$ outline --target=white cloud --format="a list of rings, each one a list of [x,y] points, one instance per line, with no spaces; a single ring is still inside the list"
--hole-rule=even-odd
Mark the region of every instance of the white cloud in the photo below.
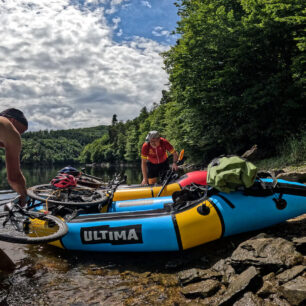
[[[141,3],[143,6],[150,8],[152,8],[152,6],[150,2],[148,1],[142,0]]]
[[[170,36],[170,32],[168,30],[164,30],[164,28],[160,26],[158,26],[154,28],[152,32],[153,35],[158,37],[163,36],[169,37]]]
[[[159,53],[164,51],[168,48],[151,40],[135,36],[132,41],[119,44],[112,40],[113,30],[107,23],[103,7],[99,7],[94,10],[69,5],[69,0],[34,0],[27,2],[23,0],[9,0],[0,3],[0,18],[2,22],[0,29],[0,57],[5,60],[0,61],[0,100],[1,110],[10,107],[20,108],[24,111],[30,122],[30,129],[51,129],[73,128],[109,124],[114,113],[118,115],[118,120],[125,120],[135,118],[143,106],[150,106],[155,102],[159,102],[162,90],[168,81],[167,75],[162,68],[163,63]],[[102,3],[103,1],[86,0],[86,4]],[[117,27],[120,22],[120,18],[113,18],[113,23]],[[112,1],[112,5],[119,5],[123,0]],[[122,33],[121,29],[118,34]]]
[[[117,29],[120,22],[121,22],[121,18],[120,17],[116,17],[112,19],[113,25],[114,23],[113,29]]]
[[[117,12],[119,6],[123,4],[124,4],[124,2],[130,1],[128,0],[106,0],[104,1],[110,5],[110,8],[105,11],[107,15],[108,14],[115,14],[113,13]]]

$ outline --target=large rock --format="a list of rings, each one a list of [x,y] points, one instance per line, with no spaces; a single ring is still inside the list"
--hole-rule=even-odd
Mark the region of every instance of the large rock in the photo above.
[[[248,269],[244,271],[240,274],[234,279],[232,280],[223,296],[221,298],[218,304],[219,306],[224,305],[231,305],[238,299],[246,292],[248,291],[252,291],[256,292],[257,290],[261,285],[262,281],[259,274],[258,270],[254,267],[249,267]]]
[[[292,305],[305,305],[306,303],[306,279],[305,274],[304,276],[300,276],[284,284],[279,288],[283,295],[289,302]]]
[[[295,265],[301,264],[303,261],[303,255],[296,251],[293,243],[286,240],[282,238],[270,238],[261,234],[240,244],[236,250],[232,253],[231,260],[232,266],[237,270],[253,265],[262,269],[266,272],[275,271],[282,267],[291,267]]]
[[[207,280],[206,280],[196,283],[190,284],[182,288],[181,292],[185,297],[194,299],[195,298],[205,298],[211,296],[216,293],[219,289],[221,285],[219,281],[211,279]]]

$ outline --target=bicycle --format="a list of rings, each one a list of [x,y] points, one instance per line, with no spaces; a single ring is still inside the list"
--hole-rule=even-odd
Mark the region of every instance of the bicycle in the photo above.
[[[35,207],[34,202],[30,203],[25,209],[18,204],[19,196],[12,201],[5,204],[11,204],[11,208],[7,211],[0,211],[0,240],[15,243],[33,244],[40,243],[51,242],[59,239],[65,235],[68,231],[68,227],[64,220],[47,212],[34,211]],[[2,202],[1,206],[4,205]]]
[[[58,189],[54,187],[50,184],[41,184],[43,185],[38,185],[28,188],[27,192],[29,197],[42,202],[48,205],[49,203],[54,205],[77,206],[92,206],[103,205],[108,199],[107,193],[103,190],[95,189],[87,187],[78,186],[74,188],[70,188]]]

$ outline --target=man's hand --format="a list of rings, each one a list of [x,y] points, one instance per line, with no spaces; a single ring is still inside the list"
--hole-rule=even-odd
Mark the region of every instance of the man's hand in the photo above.
[[[148,180],[147,179],[143,179],[141,183],[142,186],[147,185],[148,185]]]
[[[177,163],[173,163],[172,166],[172,170],[174,171],[178,171],[178,167]]]

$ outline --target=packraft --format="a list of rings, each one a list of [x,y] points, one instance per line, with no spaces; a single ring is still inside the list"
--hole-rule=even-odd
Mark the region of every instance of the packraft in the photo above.
[[[85,211],[71,218],[65,217],[69,230],[63,238],[50,244],[66,249],[87,251],[118,252],[174,251],[185,250],[224,237],[249,231],[258,230],[306,213],[306,185],[280,180],[275,184],[272,179],[262,178],[250,187],[240,189],[230,193],[221,192],[213,188],[200,187],[193,184],[189,187],[185,187],[181,192],[176,193],[174,197],[167,197],[140,199],[123,201],[114,201],[107,207],[105,212],[89,213]],[[181,195],[185,192],[185,198]]]

